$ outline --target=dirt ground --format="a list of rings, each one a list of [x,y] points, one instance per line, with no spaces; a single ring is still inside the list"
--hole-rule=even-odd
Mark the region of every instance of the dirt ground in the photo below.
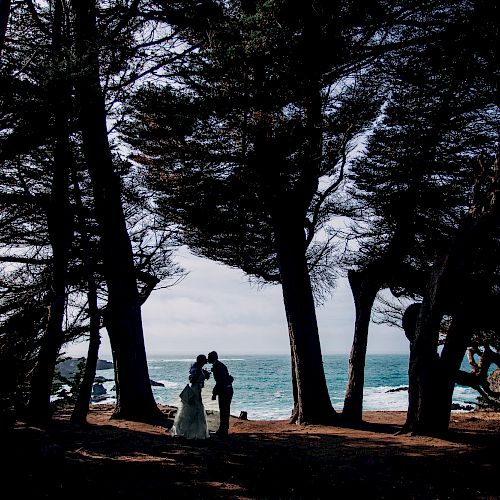
[[[336,498],[459,499],[500,499],[500,414],[492,412],[453,413],[449,434],[442,438],[397,435],[405,419],[405,412],[365,412],[363,424],[355,429],[342,426],[292,425],[284,421],[248,421],[232,418],[229,438],[225,439],[212,438],[194,442],[171,437],[168,430],[172,424],[172,408],[161,407],[166,418],[153,424],[110,419],[113,407],[109,405],[93,405],[86,427],[69,424],[69,412],[59,412],[47,430],[30,427],[21,422],[4,438],[2,471],[4,492],[11,486],[10,493],[3,493],[1,498],[56,499],[203,499],[207,498],[236,499],[332,499]]]

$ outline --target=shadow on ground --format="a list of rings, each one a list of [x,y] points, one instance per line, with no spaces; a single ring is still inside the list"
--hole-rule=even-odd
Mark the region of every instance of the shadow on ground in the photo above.
[[[417,439],[403,442],[391,436],[398,430],[398,425],[366,424],[355,436],[339,427],[334,434],[317,433],[312,425],[306,433],[286,432],[235,432],[226,440],[210,439],[198,443],[171,438],[168,432],[171,421],[158,422],[152,433],[110,425],[74,426],[64,417],[55,420],[47,431],[20,424],[4,439],[4,476],[15,492],[2,498],[99,499],[256,498],[297,499],[358,497],[375,498],[422,499],[499,498],[499,435],[490,429],[475,431],[452,431],[449,440]]]

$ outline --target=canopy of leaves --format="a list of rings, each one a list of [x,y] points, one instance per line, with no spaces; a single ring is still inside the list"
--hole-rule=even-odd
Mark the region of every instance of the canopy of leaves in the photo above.
[[[449,24],[438,39],[419,50],[409,50],[401,53],[401,57],[384,62],[391,90],[384,107],[384,113],[369,139],[364,155],[356,160],[351,175],[352,187],[350,191],[355,204],[358,224],[353,227],[359,246],[350,263],[362,268],[383,262],[385,285],[398,294],[420,295],[428,277],[427,272],[437,256],[445,252],[451,239],[470,204],[474,174],[480,157],[493,157],[495,146],[498,109],[495,105],[495,86],[491,68],[484,65],[471,38],[477,36],[474,4],[461,3],[449,9]]]

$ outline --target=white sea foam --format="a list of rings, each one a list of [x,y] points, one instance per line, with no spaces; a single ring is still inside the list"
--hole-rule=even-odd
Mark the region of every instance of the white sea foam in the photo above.
[[[246,411],[249,420],[285,420],[290,418],[291,412],[291,408],[284,409],[284,408],[256,407],[235,407],[231,406],[231,414],[237,416],[239,415],[241,411]]]
[[[183,386],[183,385],[177,382],[175,382],[167,380],[158,380],[158,382],[163,383],[166,389],[167,388],[175,389],[178,388],[182,388]],[[156,388],[161,389],[161,387],[159,386],[155,386]]]
[[[173,362],[189,362],[193,363],[195,360],[195,358],[176,358],[174,359],[153,359],[149,360],[150,363]]]
[[[408,401],[408,394],[406,390],[391,392],[387,392],[396,388],[395,387],[382,386],[378,387],[367,387],[364,392],[363,405],[364,410],[378,410],[382,409],[390,411],[402,411],[407,409]]]
[[[289,419],[293,405],[293,398],[290,373],[290,362],[288,356],[262,356],[232,357],[220,358],[225,362],[234,378],[234,396],[231,408],[231,414],[238,416],[241,411],[246,411],[249,419],[260,420]],[[408,384],[408,361],[406,356],[368,356],[366,370],[364,402],[364,410],[407,411],[408,395],[406,388]],[[165,359],[148,359],[150,379],[162,382],[164,387],[153,387],[155,400],[159,404],[178,406],[180,392],[188,380],[188,365],[194,361],[194,357],[182,356],[176,358],[172,355]],[[337,411],[341,411],[343,405],[347,380],[347,356],[325,356],[325,372],[332,404]],[[456,387],[453,397],[453,402],[463,405],[473,403],[477,397],[477,393],[471,389],[463,387]],[[218,410],[218,403],[210,399],[214,381],[212,376],[206,382],[202,394],[204,404],[207,410]],[[109,397],[101,403],[113,402],[116,394],[110,390],[115,382],[103,383]],[[102,370],[97,374],[114,379],[113,370]]]
[[[194,357],[186,358],[168,358],[162,359],[156,358],[150,359],[148,360],[150,364],[154,364],[166,362],[167,363],[181,362],[184,363],[192,363],[196,360],[196,356],[192,356]],[[220,361],[246,361],[246,359],[242,358],[219,358]]]
[[[365,388],[363,403],[364,410],[369,410],[406,411],[408,407],[408,391],[403,388],[406,386],[393,387],[382,386],[378,387],[369,387]],[[453,403],[462,405],[469,404],[473,404],[478,395],[474,389],[456,386],[453,395]],[[395,392],[394,389],[403,389]]]

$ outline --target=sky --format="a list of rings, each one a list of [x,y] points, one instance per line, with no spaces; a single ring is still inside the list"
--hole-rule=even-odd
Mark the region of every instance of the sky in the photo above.
[[[251,284],[242,272],[195,256],[183,250],[178,254],[177,260],[189,273],[179,284],[170,288],[154,291],[142,308],[142,314],[147,358],[181,355],[193,356],[215,350],[222,356],[230,354],[290,354],[286,320],[280,286],[269,286],[261,288]],[[354,324],[354,308],[352,296],[346,279],[340,279],[331,299],[317,309],[322,354],[348,354],[351,348]],[[399,328],[371,323],[367,354],[408,353],[409,345],[403,331]],[[85,356],[87,352],[87,342],[65,346],[64,351],[66,356]],[[99,358],[110,359],[111,352],[107,335],[103,328]]]

